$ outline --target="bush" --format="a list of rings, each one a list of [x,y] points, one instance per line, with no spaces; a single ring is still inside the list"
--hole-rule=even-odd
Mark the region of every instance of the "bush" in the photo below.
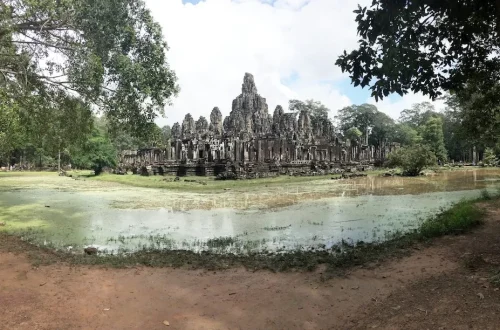
[[[437,161],[435,154],[426,146],[420,145],[416,145],[414,146],[404,147],[400,148],[389,154],[386,163],[386,167],[401,167],[403,171],[403,175],[412,176],[419,175],[422,170],[427,167],[431,166],[436,165]]]

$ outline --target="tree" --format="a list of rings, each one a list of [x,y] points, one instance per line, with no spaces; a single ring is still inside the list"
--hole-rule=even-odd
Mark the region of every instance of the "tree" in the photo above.
[[[414,128],[418,128],[425,124],[430,117],[435,116],[439,116],[439,113],[435,111],[435,107],[429,102],[423,102],[419,103],[413,104],[411,108],[403,110],[400,115],[399,122],[406,124]]]
[[[378,110],[373,104],[363,104],[361,105],[352,105],[339,110],[337,115],[335,118],[338,122],[340,130],[346,135],[347,131],[352,128],[355,127],[361,131],[364,138],[363,139],[362,144],[370,143],[378,146],[389,139],[390,139],[394,131],[394,120]]]
[[[9,166],[11,153],[17,148],[21,147],[25,141],[25,131],[20,119],[18,109],[18,104],[8,99],[4,93],[0,90],[0,163],[4,162]]]
[[[114,167],[117,163],[117,152],[108,137],[100,132],[98,128],[94,128],[90,138],[80,146],[74,148],[71,153],[72,155],[72,162],[76,167],[94,170],[95,175],[99,175],[102,171],[104,167]]]
[[[344,71],[349,73],[354,86],[369,87],[372,96],[382,99],[392,93],[403,95],[409,92],[421,92],[433,99],[442,95],[443,91],[452,93],[464,103],[463,124],[476,133],[486,133],[490,137],[500,135],[500,59],[499,55],[500,25],[500,2],[496,0],[445,1],[423,0],[408,1],[388,0],[373,0],[369,7],[359,7],[355,11],[359,37],[358,48],[340,55],[335,63]]]
[[[424,125],[422,128],[422,143],[429,146],[429,150],[431,150],[439,161],[444,162],[447,158],[447,152],[444,143],[443,126],[441,118],[437,117],[431,117]]]
[[[400,123],[394,126],[393,141],[399,143],[404,146],[411,146],[416,144],[420,142],[421,138],[417,131],[417,130],[406,124]]]
[[[318,101],[315,101],[311,99],[304,101],[294,99],[289,101],[289,110],[293,112],[301,112],[303,111],[308,113],[311,119],[311,124],[314,134],[318,136],[332,136],[334,132],[333,124],[330,120],[328,116],[330,110],[325,105]]]
[[[493,149],[491,148],[486,148],[484,152],[483,160],[483,164],[487,166],[494,166],[497,164],[498,160],[496,159],[496,155]]]
[[[362,135],[363,133],[356,127],[352,127],[345,131],[345,137],[354,142],[357,142]]]
[[[491,86],[485,86],[481,83],[471,83],[458,93],[453,93],[445,98],[448,107],[454,110],[456,116],[460,121],[463,128],[468,137],[477,141],[481,141],[487,144],[494,144],[500,142],[500,85],[496,83]]]
[[[445,146],[448,153],[448,157],[452,160],[459,161],[469,161],[470,153],[474,146],[477,146],[482,144],[478,136],[470,135],[465,128],[463,124],[461,109],[456,105],[449,103],[443,114],[443,131]]]
[[[460,90],[469,77],[488,77],[498,82],[500,71],[500,62],[498,57],[500,24],[500,4],[497,0],[445,1],[422,0],[410,1],[384,0],[374,0],[370,7],[359,7],[355,11],[360,39],[358,49],[340,56],[336,64],[351,74],[354,85],[369,86],[374,97],[381,98],[395,92],[402,95],[409,91],[422,92],[434,99],[441,94],[441,90]]]
[[[394,120],[384,113],[379,111],[377,111],[373,117],[372,128],[371,133],[369,136],[368,143],[375,146],[381,146],[385,144],[388,140],[392,140],[394,136],[395,132],[395,125]]]
[[[390,153],[387,158],[386,166],[391,167],[401,167],[403,170],[403,174],[409,176],[415,176],[419,175],[422,170],[427,167],[432,166],[436,164],[436,157],[434,153],[427,146],[419,145],[415,145],[413,146],[403,147],[396,150]]]
[[[340,130],[345,134],[347,130],[353,127],[357,127],[365,136],[368,134],[368,130],[373,124],[375,115],[378,111],[375,105],[368,104],[364,104],[360,105],[353,105],[340,109],[335,119],[338,121]]]
[[[115,128],[122,124],[141,133],[145,123],[151,122],[159,114],[163,114],[165,106],[178,91],[177,79],[166,60],[167,45],[164,41],[159,24],[155,22],[142,0],[60,0],[56,1],[38,0],[3,0],[0,5],[0,87],[9,91],[10,95],[22,101],[28,96],[38,95],[37,102],[54,103],[54,95],[75,95],[88,104],[94,104],[106,113],[110,122]]]

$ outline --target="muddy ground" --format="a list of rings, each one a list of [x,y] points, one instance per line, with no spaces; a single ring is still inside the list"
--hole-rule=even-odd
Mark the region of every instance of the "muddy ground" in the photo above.
[[[109,269],[98,267],[73,267],[63,264],[34,268],[25,254],[9,251],[13,242],[0,242],[0,329],[432,329],[500,329],[500,276],[495,277],[495,272],[500,270],[500,202],[495,205],[483,204],[489,210],[485,225],[466,235],[444,237],[436,240],[429,246],[416,247],[410,256],[367,267],[354,269],[344,276],[326,279],[320,268],[314,272],[272,273],[264,271],[252,272],[241,269],[213,272],[196,270],[147,268]]]

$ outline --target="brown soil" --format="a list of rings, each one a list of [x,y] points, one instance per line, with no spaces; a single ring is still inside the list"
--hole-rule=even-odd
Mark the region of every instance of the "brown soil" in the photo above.
[[[337,277],[326,280],[321,271],[288,273],[253,272],[237,269],[214,272],[179,269],[140,268],[118,269],[61,265],[54,265],[34,268],[25,255],[8,252],[0,246],[0,329],[278,329],[500,329],[500,284],[492,279],[492,272],[500,269],[500,205],[483,204],[488,210],[487,223],[470,234],[437,239],[431,246],[416,248],[410,256],[367,267],[354,269],[344,277]]]

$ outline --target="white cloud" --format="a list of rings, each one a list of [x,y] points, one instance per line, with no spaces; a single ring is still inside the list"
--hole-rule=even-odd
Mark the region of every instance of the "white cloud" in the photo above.
[[[190,112],[196,120],[201,114],[208,117],[212,108],[217,105],[225,116],[230,113],[232,100],[241,93],[241,86],[245,71],[254,74],[259,93],[266,98],[271,114],[278,103],[286,108],[289,98],[307,99],[313,98],[322,102],[334,111],[350,104],[350,99],[324,80],[335,82],[347,78],[334,63],[338,55],[345,49],[355,48],[357,39],[353,11],[357,2],[338,0],[206,0],[196,4],[183,4],[181,0],[145,0],[156,20],[162,25],[165,38],[169,46],[168,61],[179,77],[180,95],[173,100],[174,105],[166,109],[167,118],[157,120],[160,125],[181,121],[186,113]],[[378,107],[394,113],[399,105],[388,102]],[[405,102],[413,102],[411,97],[404,97]],[[299,79],[289,81],[291,76]]]

